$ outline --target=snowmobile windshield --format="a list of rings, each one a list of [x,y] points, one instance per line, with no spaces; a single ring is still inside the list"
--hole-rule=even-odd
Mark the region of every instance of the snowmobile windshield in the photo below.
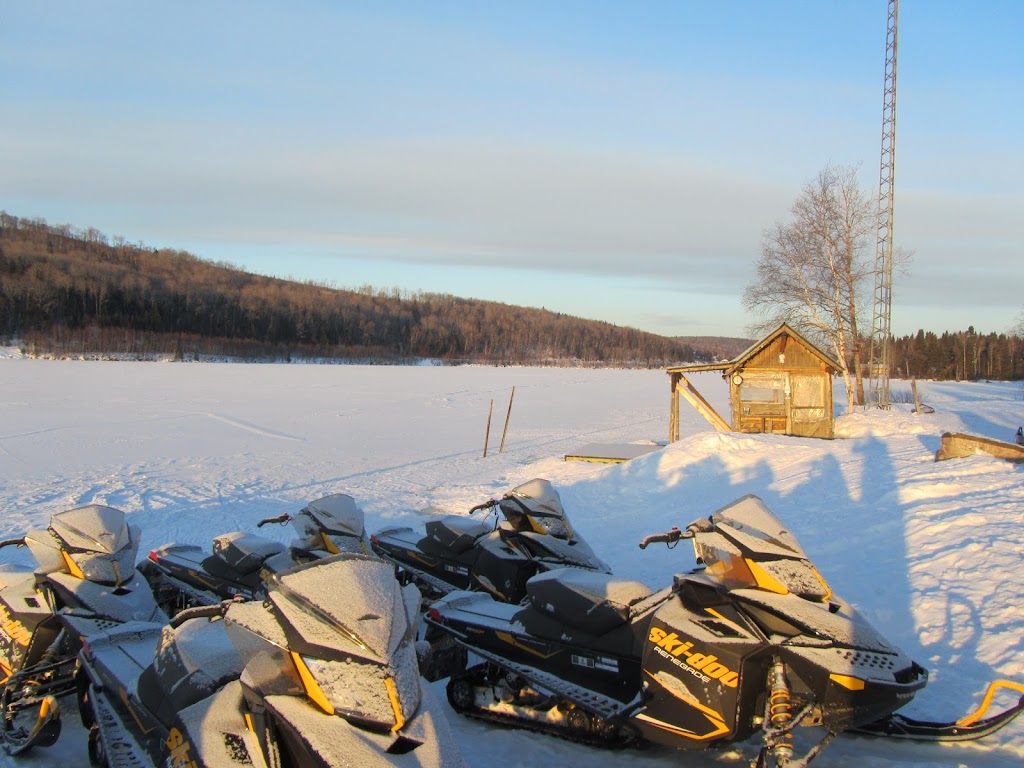
[[[710,529],[704,520],[691,527],[695,534],[693,542],[696,555],[707,567],[710,574],[730,588],[753,588],[781,594],[792,593],[809,600],[822,601],[827,599],[833,594],[793,536],[756,496],[748,495],[712,515]]]
[[[549,481],[542,479],[534,479],[509,491],[502,499],[499,505],[507,520],[517,529],[532,530],[537,533],[550,535],[567,540],[572,537],[572,530],[567,519],[558,494]]]
[[[90,505],[54,515],[46,531],[30,531],[25,538],[25,542],[32,552],[43,572],[66,572],[77,578],[103,584],[121,584],[131,579],[134,573],[138,542],[138,528],[128,527],[123,511],[100,505]]]
[[[123,512],[114,508],[94,504],[58,513],[51,518],[50,529],[66,546],[69,550],[86,551],[104,554],[113,554],[132,544],[129,528]]]
[[[309,503],[295,518],[306,517],[305,525],[314,525],[319,529],[333,535],[341,535],[362,536],[364,528],[364,515],[352,497],[345,494],[333,494]]]
[[[711,520],[717,531],[731,539],[748,554],[754,556],[763,555],[771,557],[794,557],[807,559],[806,555],[795,538],[778,518],[766,507],[761,499],[753,495],[747,495],[711,515]]]
[[[356,504],[353,498],[345,494],[335,494],[313,501],[292,518],[291,522],[298,535],[298,546],[311,550],[321,549],[330,553],[350,552],[366,554],[364,520],[363,512]]]

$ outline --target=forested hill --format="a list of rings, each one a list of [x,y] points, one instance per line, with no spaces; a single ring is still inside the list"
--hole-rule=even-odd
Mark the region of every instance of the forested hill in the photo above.
[[[714,339],[698,350],[686,341],[547,311],[443,295],[372,289],[342,290],[311,282],[301,283],[251,274],[228,264],[206,262],[184,251],[148,248],[106,236],[96,230],[48,225],[44,220],[19,218],[0,211],[0,339],[18,339],[38,354],[155,356],[174,355],[188,360],[214,355],[281,360],[302,357],[391,361],[422,358],[497,363],[557,364],[567,362],[658,367],[711,358],[715,351]]]

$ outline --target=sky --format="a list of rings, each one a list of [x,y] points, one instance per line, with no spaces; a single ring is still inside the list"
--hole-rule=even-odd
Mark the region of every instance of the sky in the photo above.
[[[262,0],[165,3],[0,0],[0,211],[106,233],[151,247],[176,248],[263,274],[334,284],[444,293],[548,309],[668,335],[747,336],[753,318],[742,307],[743,288],[754,279],[764,229],[787,220],[801,188],[829,164],[856,168],[863,190],[878,196],[887,10],[886,0],[799,2],[585,2],[266,2]],[[891,328],[898,336],[924,330],[1008,331],[1024,316],[1024,130],[1023,3],[1007,1],[903,0],[899,20],[894,243],[913,255],[907,272],[894,275]]]

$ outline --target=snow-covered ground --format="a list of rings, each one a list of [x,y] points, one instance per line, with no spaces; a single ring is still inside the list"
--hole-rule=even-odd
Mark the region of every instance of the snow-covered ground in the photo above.
[[[1004,677],[1024,682],[1024,468],[984,455],[935,463],[941,432],[964,431],[1008,441],[1024,419],[1024,392],[1020,384],[920,382],[922,397],[936,412],[915,417],[908,406],[841,417],[836,441],[717,433],[683,404],[682,441],[618,466],[562,460],[586,444],[664,441],[668,434],[669,379],[660,371],[505,368],[133,363],[27,360],[8,350],[0,358],[0,539],[16,536],[65,509],[96,501],[120,508],[143,530],[142,552],[169,541],[207,545],[213,536],[231,529],[254,530],[256,522],[336,491],[353,495],[365,511],[368,531],[396,524],[422,525],[426,507],[459,512],[533,477],[546,477],[557,487],[573,524],[617,574],[659,588],[693,565],[692,549],[637,548],[641,536],[690,522],[747,493],[757,493],[791,528],[835,591],[854,604],[890,639],[931,670],[931,683],[904,711],[918,718],[955,719],[975,708],[989,679]],[[740,750],[677,754],[660,750],[608,752],[465,720],[448,712],[464,755],[472,768],[554,765],[590,767],[744,765]],[[822,766],[1010,766],[1024,762],[1024,719],[985,741],[957,747],[887,743],[842,736],[814,764]],[[10,763],[38,767],[85,765],[84,735],[72,710],[59,744]],[[726,413],[727,387],[715,373],[692,377],[712,405]],[[512,388],[516,388],[503,451],[498,452]],[[488,456],[482,457],[489,408],[493,405]],[[290,528],[260,531],[287,541]],[[8,547],[1,562],[27,556]],[[894,395],[909,393],[909,386],[894,381]]]

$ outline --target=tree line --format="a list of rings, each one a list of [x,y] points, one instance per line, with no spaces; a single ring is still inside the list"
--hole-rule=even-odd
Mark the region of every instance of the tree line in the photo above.
[[[50,226],[44,219],[19,218],[0,211],[0,337],[16,339],[40,354],[72,355],[173,356],[187,360],[216,355],[272,359],[313,358],[397,361],[430,358],[453,362],[553,364],[566,362],[659,367],[712,357],[684,341],[559,313],[440,294],[377,289],[367,286],[351,291],[312,281],[299,282],[254,275],[229,264],[208,262],[182,250],[150,248],[107,236],[92,227],[81,231],[69,225]]]
[[[1024,351],[1024,339],[1015,334],[999,333],[980,334],[971,326],[966,331],[935,333],[918,330],[916,334],[895,339],[890,346],[890,353],[895,375],[910,378],[952,380],[1024,380],[1024,363],[1021,358]]]

